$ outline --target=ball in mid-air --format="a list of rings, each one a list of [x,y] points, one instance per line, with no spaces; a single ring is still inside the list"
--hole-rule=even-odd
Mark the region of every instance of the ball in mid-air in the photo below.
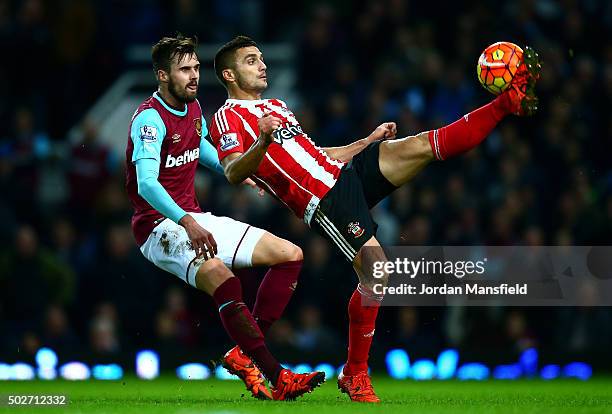
[[[477,67],[477,74],[479,81],[483,87],[493,94],[498,95],[508,88],[518,69],[523,60],[523,50],[516,44],[509,42],[498,42],[489,46],[483,51],[478,60]]]

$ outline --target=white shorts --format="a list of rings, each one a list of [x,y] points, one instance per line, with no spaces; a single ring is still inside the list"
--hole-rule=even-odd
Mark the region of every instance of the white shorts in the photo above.
[[[192,286],[196,286],[195,277],[205,258],[197,259],[186,232],[183,227],[166,218],[156,226],[140,249],[142,253],[147,259],[160,268],[177,276]],[[211,232],[217,244],[218,252],[216,256],[230,269],[252,267],[252,257],[255,246],[266,231],[227,217],[218,217],[208,213],[189,213],[202,227]]]

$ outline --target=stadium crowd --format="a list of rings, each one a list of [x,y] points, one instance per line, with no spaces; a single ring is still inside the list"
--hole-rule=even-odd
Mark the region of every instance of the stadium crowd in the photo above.
[[[447,3],[443,14],[433,5],[398,0],[351,2],[298,2],[300,7],[276,0],[212,1],[205,6],[190,0],[151,2],[87,1],[63,1],[58,8],[45,0],[0,1],[0,45],[6,58],[0,70],[4,88],[0,88],[0,347],[0,360],[27,359],[43,344],[64,355],[85,355],[110,359],[137,347],[148,346],[172,356],[185,350],[210,357],[228,348],[229,340],[224,334],[210,299],[153,266],[140,255],[130,231],[131,208],[124,190],[124,159],[97,141],[97,125],[82,119],[85,111],[125,67],[122,51],[129,44],[153,44],[162,34],[175,30],[198,34],[202,42],[221,42],[240,32],[262,41],[289,41],[295,44],[300,123],[317,143],[327,146],[341,145],[364,135],[382,121],[395,120],[402,136],[445,125],[492,97],[478,85],[474,67],[481,50],[497,39],[535,46],[543,58],[540,113],[529,119],[505,120],[479,148],[456,160],[430,165],[411,184],[400,189],[374,209],[381,242],[390,245],[528,244],[533,245],[609,245],[612,232],[612,175],[607,150],[612,134],[612,5],[603,0],[557,2],[534,0],[504,3],[489,1]],[[532,345],[556,355],[600,355],[612,345],[612,311],[604,307],[540,308],[385,307],[379,316],[373,353],[397,346],[427,357],[447,346],[502,359]],[[290,360],[297,354],[316,363],[321,355],[340,361],[346,343],[346,304],[355,282],[349,265],[330,245],[268,197],[260,198],[249,188],[231,188],[224,178],[201,169],[196,183],[202,208],[263,227],[303,247],[306,265],[286,316],[273,327],[269,340],[273,348]],[[240,272],[252,304],[261,271]],[[65,139],[68,128],[82,121],[82,138],[75,145]],[[209,117],[221,102],[209,102],[201,96]]]

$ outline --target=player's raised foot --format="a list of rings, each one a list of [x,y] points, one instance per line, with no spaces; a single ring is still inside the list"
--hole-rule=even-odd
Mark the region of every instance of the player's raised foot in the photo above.
[[[520,116],[531,116],[538,110],[538,98],[535,92],[535,88],[537,81],[540,77],[541,73],[541,61],[537,52],[529,46],[526,46],[523,52],[523,61],[519,67],[506,93],[510,99],[513,113]]]
[[[375,393],[369,376],[366,371],[355,375],[345,375],[344,373],[340,373],[338,380],[338,388],[344,393],[348,394],[351,400],[356,402],[375,403],[379,403],[380,400]]]
[[[259,369],[254,365],[252,361],[247,355],[243,354],[239,347],[235,346],[226,353],[222,359],[222,364],[230,373],[238,376],[243,381],[247,388],[255,398],[262,400],[272,400],[272,395],[265,385],[265,380]]]
[[[311,392],[325,381],[325,372],[318,372],[299,374],[294,373],[287,369],[283,369],[280,374],[276,385],[272,390],[273,400],[293,400],[302,395]]]

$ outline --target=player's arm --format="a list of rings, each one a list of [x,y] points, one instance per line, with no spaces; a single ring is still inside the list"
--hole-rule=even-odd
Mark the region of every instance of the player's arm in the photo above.
[[[224,174],[224,170],[223,166],[219,163],[218,155],[216,150],[212,143],[212,139],[210,137],[206,122],[202,115],[201,122],[201,130],[200,153],[199,163],[205,166],[211,170],[216,172],[222,175]]]
[[[198,257],[203,257],[207,258],[212,257],[217,253],[217,246],[212,234],[198,224],[193,217],[184,211],[171,197],[158,180],[160,163],[159,161],[151,158],[142,158],[135,161],[138,190],[138,194],[152,206],[156,210],[161,214],[178,224],[184,227],[195,251]],[[206,254],[212,251],[214,254]]]
[[[156,110],[151,109],[141,112],[133,121],[130,135],[134,145],[132,160],[135,166],[138,190],[139,195],[161,214],[185,228],[194,249],[199,257],[207,257],[206,252],[217,253],[217,246],[212,234],[203,228],[174,201],[158,180],[161,161],[161,150],[162,142],[166,132],[163,122]]]
[[[269,146],[273,141],[273,133],[281,124],[281,120],[267,113],[258,120],[258,124],[260,135],[246,152],[234,152],[224,157],[221,162],[224,168],[225,175],[229,182],[233,184],[237,184],[242,182],[256,172],[266,153]]]
[[[208,135],[202,138],[200,144],[200,154],[199,163],[205,166],[211,170],[223,175],[225,170],[219,161],[217,152],[215,148],[212,144]]]
[[[345,162],[349,161],[356,155],[366,148],[367,146],[376,141],[395,138],[397,131],[395,122],[388,122],[380,125],[367,137],[356,141],[346,146],[321,148],[326,152],[329,157]]]

